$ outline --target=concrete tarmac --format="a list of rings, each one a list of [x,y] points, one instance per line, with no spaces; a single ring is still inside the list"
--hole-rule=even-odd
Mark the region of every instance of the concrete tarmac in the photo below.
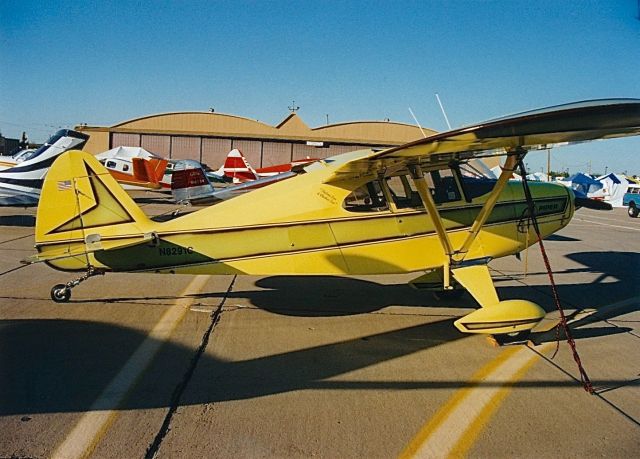
[[[531,247],[519,262],[513,256],[490,263],[500,298],[526,298],[541,304],[549,313],[528,345],[493,347],[485,336],[462,335],[452,323],[477,306],[466,293],[461,299],[437,302],[430,294],[407,287],[412,275],[356,277],[234,277],[110,274],[90,279],[74,289],[70,303],[58,305],[48,298],[51,286],[73,279],[73,274],[55,271],[42,264],[21,267],[20,260],[32,254],[35,209],[4,208],[0,210],[0,457],[317,457],[326,458],[377,457],[634,457],[640,444],[640,220],[627,217],[625,208],[602,213],[581,208],[568,227],[545,241],[562,303],[566,309],[582,364],[596,391],[593,396],[583,390],[578,369],[566,340],[556,345],[555,326],[558,316],[538,246]],[[148,214],[159,214],[172,210],[162,199],[142,199]]]

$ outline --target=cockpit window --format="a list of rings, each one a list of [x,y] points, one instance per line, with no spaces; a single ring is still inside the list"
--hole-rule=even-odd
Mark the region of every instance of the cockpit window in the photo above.
[[[459,189],[452,171],[448,169],[438,170],[430,172],[433,183],[430,187],[435,203],[438,204],[448,202],[457,201],[461,199],[461,195]]]
[[[385,178],[391,196],[395,204],[396,208],[401,209],[422,207],[422,201],[412,179],[406,175],[399,175]]]
[[[343,206],[346,210],[353,212],[372,212],[388,210],[388,205],[385,198],[379,180],[374,180],[355,190],[344,199]]]
[[[423,209],[424,205],[413,178],[406,171],[405,174],[393,175],[380,180],[374,180],[350,193],[342,204],[345,209],[354,212],[366,212],[388,210],[389,206],[385,195],[393,202],[393,207],[398,210],[407,209]],[[462,200],[462,196],[456,177],[457,172],[447,169],[424,172],[424,178],[436,205]],[[381,188],[384,184],[386,189]]]

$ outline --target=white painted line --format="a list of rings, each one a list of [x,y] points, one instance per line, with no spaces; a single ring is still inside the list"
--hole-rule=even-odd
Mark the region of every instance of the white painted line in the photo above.
[[[640,303],[640,294],[620,301],[599,307],[586,308],[578,312],[575,317],[567,322],[571,326],[574,322],[579,322],[588,319],[588,323],[596,323],[604,320],[599,317],[600,315],[613,313],[628,306],[636,303]]]
[[[618,225],[609,224],[595,221],[589,220],[582,218],[574,218],[574,220],[590,223],[598,225],[611,227],[625,229],[635,231],[640,231],[640,227],[633,227]]]
[[[195,306],[190,308],[190,310],[193,312],[199,312],[204,313],[211,314],[215,308],[213,307],[199,307]]]
[[[86,457],[91,454],[98,442],[115,418],[116,409],[140,376],[146,369],[164,342],[169,338],[173,331],[188,311],[190,304],[196,299],[185,295],[199,293],[211,276],[205,275],[199,275],[194,278],[181,295],[180,299],[166,311],[141,345],[137,349],[88,410],[81,418],[62,444],[60,444],[51,457],[58,459],[73,459]]]

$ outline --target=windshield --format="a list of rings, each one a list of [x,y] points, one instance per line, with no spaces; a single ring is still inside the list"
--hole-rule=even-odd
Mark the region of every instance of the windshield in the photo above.
[[[467,162],[460,165],[460,170],[464,178],[465,177],[477,178],[494,180],[498,178],[497,177],[482,160],[478,159],[472,159]]]

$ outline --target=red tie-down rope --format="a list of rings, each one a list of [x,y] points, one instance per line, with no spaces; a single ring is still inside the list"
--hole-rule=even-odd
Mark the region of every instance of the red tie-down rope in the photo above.
[[[591,394],[595,393],[591,382],[581,362],[576,345],[567,322],[566,316],[562,307],[550,264],[542,239],[536,215],[534,202],[530,190],[528,182],[526,177],[527,173],[522,160],[519,160],[519,166],[525,195],[532,224],[537,237],[544,263],[545,264],[551,287],[555,304],[560,314],[560,321],[556,328],[557,335],[556,341],[559,345],[559,331],[561,326],[563,329],[579,371],[584,390]],[[552,358],[554,358],[558,350],[558,345]]]

